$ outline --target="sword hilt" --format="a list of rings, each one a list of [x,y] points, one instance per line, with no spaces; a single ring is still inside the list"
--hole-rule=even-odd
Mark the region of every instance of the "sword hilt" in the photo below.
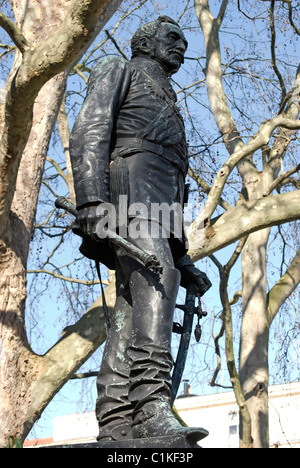
[[[78,213],[75,206],[64,197],[59,197],[55,200],[55,204],[56,208],[61,209],[63,209],[76,217],[77,217]]]
[[[145,266],[156,274],[162,275],[163,271],[163,268],[155,255],[151,255],[145,252],[141,249],[135,246],[114,232],[108,230],[106,231],[108,239],[113,243],[122,248],[132,255],[139,259]],[[56,208],[65,210],[76,217],[78,216],[78,212],[73,204],[64,197],[58,197],[55,202]]]

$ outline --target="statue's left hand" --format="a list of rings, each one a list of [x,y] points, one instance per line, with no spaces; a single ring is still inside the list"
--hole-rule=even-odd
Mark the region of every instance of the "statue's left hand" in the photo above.
[[[196,292],[202,297],[212,286],[212,284],[205,273],[201,271],[192,264],[183,267],[181,271],[182,278],[181,281],[181,286],[186,287],[191,283],[195,284],[198,291]]]

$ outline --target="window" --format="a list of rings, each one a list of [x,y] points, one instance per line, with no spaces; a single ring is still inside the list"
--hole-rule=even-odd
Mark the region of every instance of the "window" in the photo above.
[[[239,416],[238,412],[233,411],[228,414],[229,420],[229,429],[228,446],[231,448],[238,448],[239,446]]]

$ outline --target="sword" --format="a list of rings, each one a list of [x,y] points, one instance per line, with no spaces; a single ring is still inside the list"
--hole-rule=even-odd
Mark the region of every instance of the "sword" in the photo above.
[[[201,332],[200,319],[208,314],[202,310],[200,299],[200,297],[196,292],[196,286],[192,283],[186,287],[186,301],[184,305],[176,305],[176,308],[184,311],[184,318],[183,325],[176,323],[173,326],[173,333],[181,334],[181,338],[177,356],[172,376],[171,400],[171,404],[173,407],[182,378],[186,362],[193,326],[194,317],[196,314],[198,318],[198,322],[195,329],[195,337],[197,342],[199,342],[201,337]],[[197,296],[199,301],[197,307],[195,303]]]
[[[129,254],[140,260],[145,266],[157,274],[162,274],[163,268],[155,255],[150,255],[141,249],[135,246],[130,242],[120,236],[107,228],[106,232],[108,239],[113,243],[119,247],[122,248]],[[58,197],[55,202],[56,208],[63,209],[76,217],[77,217],[78,213],[74,205],[70,202],[64,197]]]

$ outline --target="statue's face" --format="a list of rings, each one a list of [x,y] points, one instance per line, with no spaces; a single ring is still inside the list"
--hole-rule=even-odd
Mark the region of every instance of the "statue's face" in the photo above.
[[[166,23],[161,25],[157,33],[153,39],[154,43],[153,55],[152,58],[160,63],[165,69],[169,75],[175,74],[180,68],[180,67],[184,62],[184,56],[188,46],[188,43],[183,33],[180,28],[172,24]]]

